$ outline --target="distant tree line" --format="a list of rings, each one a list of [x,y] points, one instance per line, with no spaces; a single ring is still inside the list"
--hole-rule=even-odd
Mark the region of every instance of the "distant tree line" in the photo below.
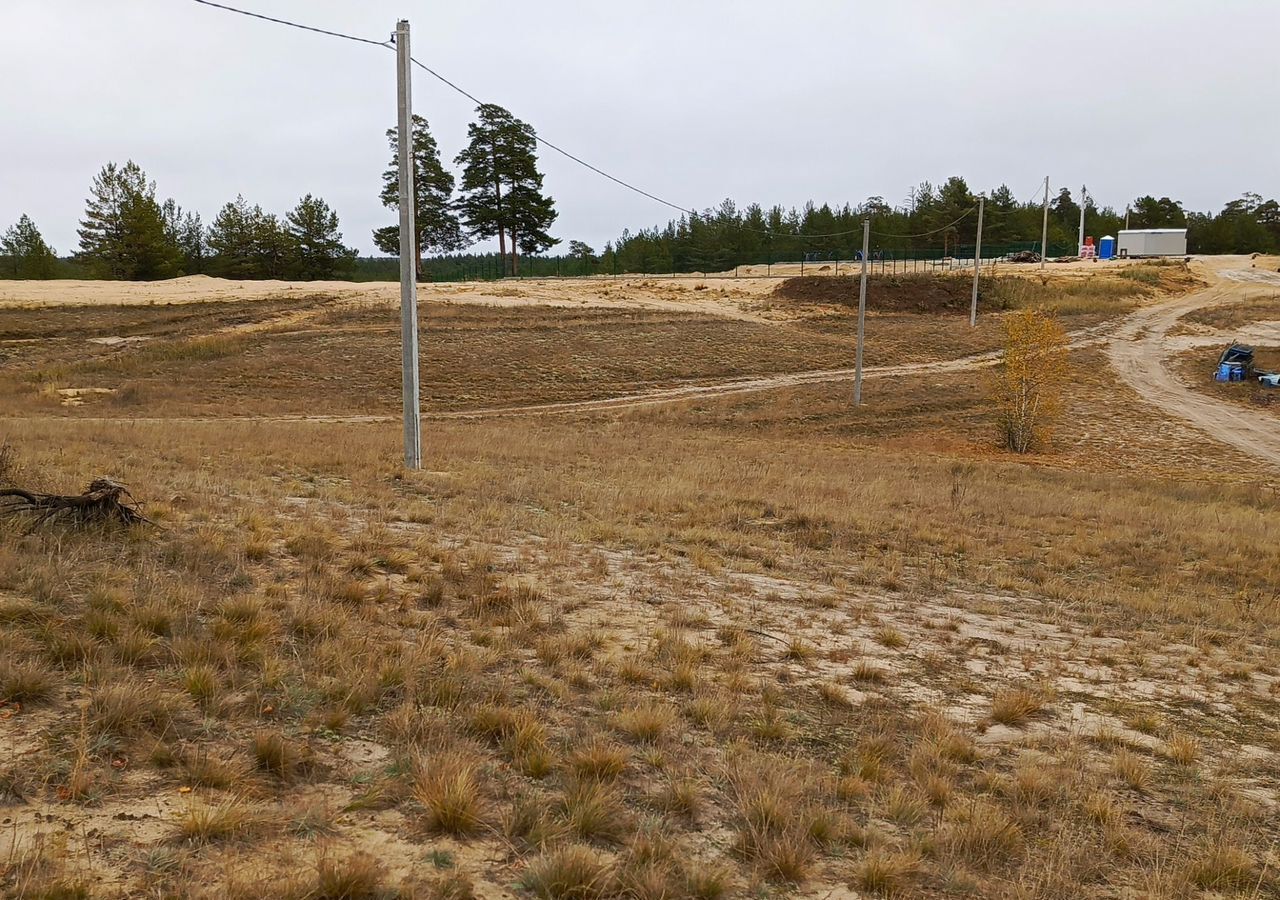
[[[239,197],[222,208],[210,226],[205,228],[198,213],[184,211],[173,199],[159,201],[155,184],[134,161],[119,165],[111,161],[95,176],[78,231],[79,249],[67,260],[59,259],[26,214],[0,237],[0,273],[13,278],[83,277],[122,280],[153,280],[204,273],[232,278],[274,278],[300,280],[349,277],[357,254],[343,245],[337,215],[324,200],[308,194],[281,218]]]
[[[731,199],[713,209],[635,233],[625,232],[600,253],[571,241],[569,257],[588,261],[598,271],[646,272],[723,271],[739,265],[804,259],[855,259],[861,249],[863,219],[872,219],[872,252],[920,255],[964,255],[972,253],[977,229],[976,197],[962,177],[951,177],[938,188],[926,181],[913,190],[911,204],[893,208],[880,197],[871,197],[862,204],[837,207],[808,203],[801,209],[752,205],[740,209]],[[1280,252],[1280,206],[1249,193],[1216,214],[1186,213],[1181,204],[1169,198],[1138,197],[1127,211],[1130,228],[1187,227],[1190,253]],[[1042,234],[1043,200],[1018,201],[1003,184],[987,194],[983,233],[985,251],[1016,244],[1038,247]],[[1063,188],[1049,202],[1048,246],[1075,250],[1081,209],[1070,190]],[[1086,197],[1086,235],[1097,238],[1126,228],[1126,212],[1096,205]]]
[[[500,107],[483,105],[470,129],[470,143],[455,161],[462,167],[461,190],[455,198],[455,177],[445,169],[425,119],[415,118],[415,223],[419,273],[424,280],[486,279],[516,274],[569,276],[605,273],[723,271],[738,265],[817,258],[854,259],[860,249],[862,219],[871,217],[875,253],[963,256],[975,242],[977,198],[962,177],[951,177],[937,187],[926,181],[913,190],[910,202],[895,208],[877,196],[857,205],[806,204],[802,209],[738,205],[732,202],[634,233],[627,231],[600,251],[573,239],[561,255],[540,255],[560,242],[547,233],[557,217],[553,203],[543,192],[533,130]],[[337,214],[321,199],[308,194],[282,218],[240,198],[226,204],[206,229],[199,215],[156,197],[155,185],[135,163],[109,164],[95,177],[79,233],[79,250],[70,258],[59,258],[27,215],[0,235],[0,278],[88,277],[139,280],[202,273],[237,278],[396,280],[399,226],[376,229],[373,241],[389,258],[360,258],[343,244]],[[1249,192],[1215,214],[1190,212],[1168,197],[1139,196],[1125,212],[1086,201],[1086,233],[1097,238],[1130,227],[1187,227],[1190,253],[1280,253],[1280,203]],[[1039,246],[1043,204],[1037,199],[1019,201],[1003,184],[987,194],[983,240],[988,251],[1005,245]],[[1075,248],[1080,208],[1069,189],[1062,189],[1050,200],[1049,248]],[[392,161],[383,178],[382,203],[393,210],[399,206],[397,133],[389,131]],[[463,253],[472,242],[498,238],[498,253]]]
[[[375,260],[359,260],[356,251],[344,245],[337,214],[323,199],[308,194],[281,217],[240,196],[224,205],[207,228],[198,213],[183,210],[173,199],[159,201],[155,184],[132,159],[122,166],[110,161],[94,178],[78,232],[79,247],[70,259],[60,260],[27,214],[0,236],[0,278],[84,277],[123,280],[158,280],[186,274],[207,274],[229,278],[306,280],[366,278],[385,267]],[[462,191],[454,198],[455,177],[445,169],[425,118],[414,117],[415,238],[420,271],[424,254],[453,254],[475,241],[498,237],[500,250],[488,277],[519,273],[520,254],[539,254],[559,242],[547,233],[556,217],[553,201],[543,193],[543,176],[537,168],[535,131],[500,107],[488,103],[477,107],[477,120],[469,127],[469,145],[455,160],[462,168]],[[399,207],[399,147],[395,130],[387,132],[393,155],[379,199],[392,210]],[[399,254],[399,226],[393,225],[375,230],[374,243],[385,253]],[[450,273],[466,268],[445,264],[442,268]]]

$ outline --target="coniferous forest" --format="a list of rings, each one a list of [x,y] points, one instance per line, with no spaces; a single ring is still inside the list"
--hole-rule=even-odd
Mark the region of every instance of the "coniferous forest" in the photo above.
[[[621,234],[597,248],[577,238],[552,234],[558,213],[539,172],[535,131],[498,105],[478,106],[467,146],[455,160],[460,179],[444,165],[426,119],[414,120],[415,226],[419,276],[424,281],[636,273],[724,272],[739,266],[788,262],[856,259],[862,247],[862,221],[871,220],[873,258],[901,260],[973,257],[979,194],[959,175],[937,185],[923,181],[899,204],[876,195],[858,203],[807,202],[801,207],[745,205],[726,199],[718,207]],[[337,213],[321,198],[308,194],[281,216],[239,197],[225,204],[206,227],[201,216],[157,195],[156,185],[135,162],[108,163],[94,179],[78,231],[79,247],[61,256],[26,214],[0,234],[0,278],[96,278],[150,280],[197,274],[246,279],[396,280],[398,276],[398,150],[395,132],[387,132],[391,155],[378,199],[388,210],[389,225],[373,231],[373,244],[388,257],[361,257],[344,243]],[[1189,253],[1280,253],[1280,203],[1248,192],[1216,212],[1191,212],[1175,199],[1142,195],[1123,208],[1097,205],[1086,196],[1086,235],[1099,238],[1127,227],[1187,227]],[[1040,250],[1044,195],[1020,199],[1002,184],[984,193],[983,257],[998,257],[1013,250]],[[1064,187],[1051,195],[1048,213],[1048,255],[1076,253],[1081,199]],[[479,242],[497,242],[497,252],[467,252]]]

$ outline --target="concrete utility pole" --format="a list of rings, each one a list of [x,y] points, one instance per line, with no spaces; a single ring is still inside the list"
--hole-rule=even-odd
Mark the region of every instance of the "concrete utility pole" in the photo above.
[[[859,297],[855,370],[855,380],[854,399],[855,405],[861,405],[862,370],[864,339],[869,247],[869,219],[864,221],[864,233],[862,249],[862,260]]]
[[[1082,185],[1080,207],[1080,218],[1078,242],[1078,255],[1083,255],[1085,232],[1085,211],[1087,203],[1087,190],[1086,186]]]
[[[1050,180],[1048,175],[1045,179],[1043,211],[1041,262],[1041,270],[1045,268],[1047,253],[1047,233],[1049,206],[1049,200]]]
[[[414,158],[411,86],[412,77],[409,22],[401,19],[396,26],[395,41],[397,54],[399,190],[401,295],[403,424],[405,468],[412,470],[421,470],[422,460],[421,416],[419,390],[419,367],[416,264],[417,254],[415,221]]]
[[[985,196],[980,194],[975,251],[975,269],[972,288],[972,293],[970,323],[971,327],[976,326],[976,321],[978,301],[979,279],[981,260],[981,250],[984,215]]]

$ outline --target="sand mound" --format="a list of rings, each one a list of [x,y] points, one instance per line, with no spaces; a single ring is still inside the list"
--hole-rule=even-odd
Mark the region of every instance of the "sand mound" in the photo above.
[[[868,308],[879,311],[923,313],[951,313],[968,307],[971,296],[972,278],[967,276],[922,275],[874,276],[868,282]],[[806,276],[786,279],[775,288],[772,296],[776,299],[795,304],[838,305],[857,305],[859,289],[858,278],[850,276]]]

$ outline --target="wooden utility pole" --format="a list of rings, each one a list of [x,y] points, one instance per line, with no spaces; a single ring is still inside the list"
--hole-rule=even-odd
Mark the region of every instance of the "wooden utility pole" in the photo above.
[[[421,470],[422,458],[417,301],[417,275],[416,271],[417,247],[415,221],[414,156],[411,86],[412,77],[409,22],[401,19],[397,24],[395,38],[397,56],[398,104],[399,192],[402,346],[402,380],[404,455],[405,468],[412,470]]]

